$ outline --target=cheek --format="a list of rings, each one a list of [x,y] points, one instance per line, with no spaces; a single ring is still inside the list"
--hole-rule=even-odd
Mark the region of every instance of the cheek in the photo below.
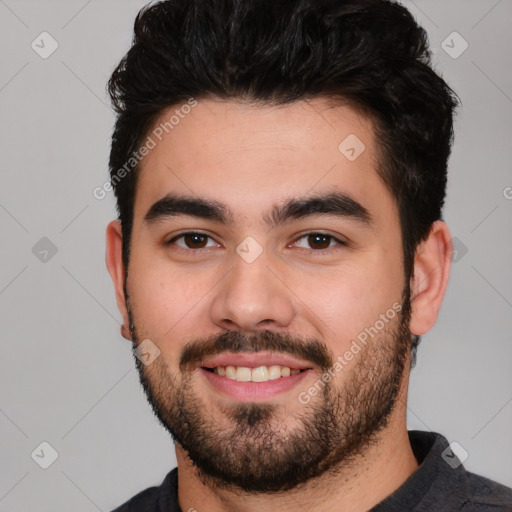
[[[304,312],[306,316],[308,308],[316,314],[321,321],[311,319],[317,324],[320,331],[326,340],[331,340],[328,344],[335,355],[343,354],[349,347],[352,341],[366,329],[375,325],[381,319],[381,315],[386,315],[390,310],[394,317],[396,305],[401,303],[401,297],[403,282],[400,264],[392,265],[389,260],[383,257],[377,257],[374,252],[367,262],[347,266],[341,271],[334,272],[330,275],[316,281],[315,286],[304,290],[307,307]]]
[[[129,286],[130,301],[134,313],[135,323],[138,329],[145,332],[149,337],[162,340],[176,334],[187,318],[193,316],[196,310],[201,307],[203,303],[201,299],[214,284],[209,284],[210,279],[204,274],[193,273],[182,269],[172,268],[169,264],[161,263],[155,258],[147,259],[152,263],[147,263],[139,256],[130,263]]]

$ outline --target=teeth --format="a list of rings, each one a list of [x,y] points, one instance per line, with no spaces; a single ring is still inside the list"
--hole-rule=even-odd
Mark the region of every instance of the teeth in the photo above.
[[[277,365],[273,365],[268,368],[268,376],[270,380],[274,380],[280,378],[281,376],[281,367]]]
[[[229,379],[236,380],[236,367],[232,366],[227,366],[226,369],[226,374],[225,376]]]
[[[262,366],[254,368],[229,366],[223,367],[218,367],[214,368],[214,372],[231,380],[236,380],[240,382],[265,382],[269,380],[275,380],[280,378],[298,374],[302,370],[276,365],[271,366]]]
[[[251,369],[247,367],[237,367],[236,374],[236,380],[240,382],[247,382],[251,381]]]
[[[267,367],[266,366],[263,366],[252,369],[251,376],[251,380],[254,382],[264,382],[269,380],[269,372]]]

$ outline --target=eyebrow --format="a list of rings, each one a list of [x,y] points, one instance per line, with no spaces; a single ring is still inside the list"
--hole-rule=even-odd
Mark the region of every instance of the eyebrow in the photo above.
[[[269,228],[274,228],[293,220],[297,220],[316,215],[332,215],[337,217],[352,219],[370,228],[373,223],[372,216],[366,208],[348,194],[340,192],[332,192],[289,199],[282,204],[274,206],[270,212],[264,216],[263,220]],[[151,205],[144,218],[144,222],[150,226],[161,221],[179,216],[189,216],[221,223],[228,225],[233,224],[233,215],[228,206],[215,200],[193,196],[174,194],[170,193]]]

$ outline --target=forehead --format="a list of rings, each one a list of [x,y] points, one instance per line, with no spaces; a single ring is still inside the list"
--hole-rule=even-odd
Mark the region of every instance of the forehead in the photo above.
[[[135,217],[142,218],[151,206],[168,193],[175,192],[210,198],[231,205],[236,216],[247,218],[252,214],[260,215],[262,209],[291,196],[303,196],[308,193],[323,193],[336,189],[374,207],[393,208],[392,198],[377,173],[377,150],[373,126],[370,120],[351,107],[333,104],[320,99],[275,106],[261,106],[233,101],[203,99],[192,108],[176,105],[163,112],[149,136],[155,145],[141,163],[135,199]]]

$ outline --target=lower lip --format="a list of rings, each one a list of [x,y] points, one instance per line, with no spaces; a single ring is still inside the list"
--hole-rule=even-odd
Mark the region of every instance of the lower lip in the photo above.
[[[291,390],[304,380],[313,370],[305,370],[290,376],[264,382],[241,382],[227,378],[201,368],[198,370],[216,390],[236,400],[244,402],[260,402],[278,395],[284,392]]]

